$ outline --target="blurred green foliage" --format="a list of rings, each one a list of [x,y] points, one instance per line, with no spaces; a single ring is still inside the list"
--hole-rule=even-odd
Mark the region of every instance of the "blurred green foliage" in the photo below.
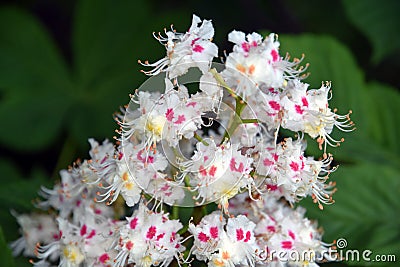
[[[18,237],[17,226],[9,211],[27,212],[33,208],[31,202],[41,185],[51,185],[50,177],[57,180],[57,171],[68,166],[77,156],[86,157],[87,138],[94,137],[100,140],[112,137],[116,126],[112,118],[113,112],[129,101],[128,95],[147,78],[140,74],[137,59],[155,60],[163,56],[163,47],[150,37],[152,32],[161,30],[172,22],[179,31],[185,31],[193,12],[201,17],[214,19],[216,31],[216,43],[227,49],[231,48],[223,41],[230,30],[235,29],[249,31],[265,29],[280,33],[281,53],[288,51],[296,58],[305,53],[311,75],[306,81],[315,89],[325,80],[332,81],[333,97],[331,107],[337,107],[342,114],[351,109],[358,129],[350,134],[336,133],[335,137],[345,136],[346,140],[340,148],[330,150],[341,167],[330,177],[337,182],[338,191],[334,196],[336,203],[321,211],[307,199],[300,203],[308,207],[308,215],[318,220],[325,231],[325,241],[329,242],[342,237],[346,238],[350,248],[369,249],[375,254],[395,254],[400,262],[400,174],[400,128],[399,124],[400,102],[397,73],[400,63],[400,40],[398,33],[400,2],[395,0],[378,1],[370,0],[316,1],[247,1],[245,6],[239,1],[215,3],[211,1],[190,1],[178,8],[177,2],[161,4],[155,1],[136,1],[78,0],[68,4],[72,18],[69,22],[70,36],[57,38],[32,10],[32,3],[28,1],[15,5],[4,5],[0,10],[0,148],[6,152],[1,154],[0,221],[4,234],[0,230],[0,249],[2,253],[2,266],[14,266],[8,250],[4,248],[6,243]],[[347,262],[340,265],[369,265],[396,266],[396,263],[360,262]],[[309,142],[309,154],[320,155],[320,151]],[[17,259],[18,266],[30,266],[26,260]]]

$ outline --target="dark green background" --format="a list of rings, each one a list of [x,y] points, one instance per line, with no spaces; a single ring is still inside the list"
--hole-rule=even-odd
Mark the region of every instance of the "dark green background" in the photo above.
[[[324,264],[329,266],[350,265],[397,266],[400,259],[400,159],[399,150],[400,120],[399,75],[400,57],[399,18],[400,2],[395,0],[296,1],[292,0],[268,1],[187,1],[183,2],[82,0],[78,1],[3,1],[0,7],[0,204],[0,219],[3,235],[0,231],[0,246],[18,237],[17,226],[9,211],[27,212],[32,209],[31,200],[35,198],[41,184],[51,186],[61,168],[65,168],[77,158],[87,158],[87,139],[92,136],[100,140],[113,137],[116,127],[111,115],[130,100],[128,96],[147,78],[139,72],[138,59],[156,60],[164,56],[164,48],[150,35],[154,31],[160,31],[172,23],[178,31],[185,32],[190,24],[192,12],[205,19],[212,19],[216,30],[215,41],[220,48],[219,53],[232,47],[225,38],[231,30],[274,32],[279,34],[282,56],[287,52],[298,58],[304,52],[312,74],[306,81],[317,89],[322,81],[331,80],[333,92],[332,107],[337,107],[342,114],[352,108],[357,130],[350,134],[334,132],[334,136],[344,136],[346,140],[341,147],[329,149],[341,166],[331,177],[337,184],[338,191],[334,196],[336,203],[321,211],[307,199],[300,203],[308,207],[308,216],[317,220],[325,231],[324,241],[329,242],[342,237],[348,240],[348,248],[369,249],[375,254],[396,254],[398,263],[354,262]],[[1,249],[2,266],[30,266],[25,259],[17,259],[15,265],[5,249]],[[310,144],[308,153],[319,156],[320,152]]]

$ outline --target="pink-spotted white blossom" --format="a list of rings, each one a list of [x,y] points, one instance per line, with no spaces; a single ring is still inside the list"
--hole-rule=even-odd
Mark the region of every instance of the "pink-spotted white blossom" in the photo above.
[[[225,78],[226,82],[235,92],[246,100],[258,91],[267,91],[275,88],[279,88],[283,87],[287,80],[297,76],[304,70],[300,68],[296,69],[300,61],[289,62],[289,58],[282,58],[279,54],[279,47],[280,43],[276,40],[276,35],[272,33],[263,40],[260,34],[254,33],[246,35],[242,32],[234,30],[228,36],[228,40],[235,44],[233,50],[226,59],[225,68],[220,74]]]
[[[165,45],[167,52],[167,56],[164,58],[154,63],[146,62],[142,65],[155,68],[150,71],[142,71],[148,75],[156,75],[162,72],[166,72],[169,79],[175,78],[184,74],[192,67],[197,67],[205,74],[209,69],[213,58],[217,56],[218,52],[218,47],[211,41],[214,35],[214,29],[210,20],[201,20],[198,16],[193,15],[192,23],[189,29],[186,33],[178,33],[171,28],[171,31],[165,31],[165,37],[160,35],[154,37],[161,43]]]
[[[321,239],[322,233],[317,227],[317,223],[305,218],[305,209],[300,207],[293,209],[283,203],[273,196],[267,193],[258,201],[253,201],[243,194],[236,197],[231,200],[232,214],[241,213],[242,210],[247,210],[247,215],[256,225],[254,229],[254,233],[256,237],[256,242],[262,252],[260,255],[257,266],[319,266],[317,262],[320,261],[329,260],[329,255],[325,253],[329,244],[324,243]],[[296,253],[299,257],[290,257],[290,253]]]
[[[291,203],[297,202],[301,199],[307,196],[312,196],[316,203],[317,202],[322,210],[321,203],[326,204],[334,203],[331,196],[334,192],[333,183],[326,183],[329,173],[336,169],[329,170],[332,160],[332,156],[318,161],[311,157],[304,156],[305,144],[301,139],[293,141],[290,137],[279,144],[275,146],[271,144],[261,145],[259,152],[256,172],[265,177],[266,185],[267,189],[278,196],[282,196]]]
[[[200,205],[213,200],[226,210],[228,207],[228,199],[235,195],[243,189],[249,189],[252,184],[252,179],[250,175],[252,159],[246,155],[242,155],[238,144],[224,143],[218,146],[211,138],[206,145],[201,142],[197,143],[195,153],[191,159],[182,163],[182,177],[188,176],[191,178],[192,190],[197,193],[196,199]]]
[[[258,257],[257,253],[259,250],[254,233],[255,224],[243,215],[239,215],[236,217],[231,217],[226,221],[221,214],[213,213],[204,217],[198,225],[189,224],[189,230],[192,234],[194,238],[194,243],[192,248],[192,252],[196,257],[199,260],[208,262],[208,266],[214,266],[218,267],[225,266],[254,266]]]
[[[330,134],[335,126],[342,131],[348,132],[353,130],[353,123],[350,119],[351,110],[347,115],[339,115],[330,109],[328,102],[330,98],[331,83],[322,84],[321,88],[307,90],[309,85],[298,80],[292,80],[288,82],[281,100],[281,104],[284,111],[282,117],[282,127],[294,131],[301,131],[308,134],[313,138],[317,138],[320,145],[325,142],[325,151],[326,149],[326,144],[333,146],[339,144],[342,140],[336,140],[331,137]]]
[[[139,92],[137,103],[141,106],[131,114],[129,109],[127,109],[121,122],[123,140],[128,140],[134,137],[143,141],[146,146],[151,146],[162,140],[166,141],[172,146],[176,146],[182,137],[189,138],[193,137],[195,131],[201,127],[202,123],[201,116],[204,112],[202,103],[190,98],[186,87],[180,86],[175,90],[172,82],[167,79],[165,81],[165,93],[160,95],[156,93]]]
[[[117,244],[115,248],[118,252],[118,254],[113,265],[115,267],[125,266],[131,262],[137,266],[167,266],[171,261],[175,259],[179,260],[180,252],[185,249],[181,243],[182,238],[177,232],[182,228],[182,224],[177,220],[170,220],[167,214],[161,213],[157,213],[148,209],[144,204],[140,204],[138,209],[134,212],[132,216],[127,218],[125,224],[121,226],[117,239]]]

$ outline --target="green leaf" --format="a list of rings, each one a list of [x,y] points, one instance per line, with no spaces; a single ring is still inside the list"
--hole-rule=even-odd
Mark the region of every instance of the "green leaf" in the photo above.
[[[341,166],[336,173],[331,176],[336,177],[338,192],[334,194],[335,204],[329,206],[325,206],[324,210],[320,211],[308,203],[308,217],[317,219],[319,224],[325,229],[324,241],[330,242],[339,238],[345,238],[348,243],[348,249],[357,249],[361,251],[368,249],[372,251],[374,255],[384,255],[394,254],[398,260],[400,257],[399,241],[400,235],[400,221],[398,215],[400,212],[400,199],[397,197],[400,193],[400,176],[398,170],[389,167],[368,163],[370,164],[359,164],[355,166]],[[347,262],[348,264],[357,265],[363,264],[361,262]],[[380,263],[388,267],[391,263]],[[378,262],[370,263],[372,265],[378,265]]]
[[[397,13],[400,9],[400,2],[396,0],[387,0],[383,2],[372,0],[343,0],[342,2],[349,19],[359,30],[365,34],[373,46],[373,55],[372,59],[374,63],[377,63],[394,52],[399,51],[400,47],[400,40],[398,37],[398,25],[400,25],[400,18]]]
[[[11,253],[11,251],[7,244],[3,235],[3,231],[1,227],[0,228],[0,256],[2,264],[2,266],[7,267],[14,267],[15,265],[15,263]]]
[[[15,219],[10,212],[11,209],[17,212],[30,212],[33,208],[32,201],[38,197],[37,193],[41,186],[46,186],[49,182],[44,178],[45,174],[40,170],[34,170],[28,179],[24,179],[21,174],[12,163],[2,159],[0,162],[0,172],[1,174],[0,181],[2,185],[0,188],[0,225],[5,229],[7,229],[6,236],[7,240],[12,240],[16,238],[17,229],[17,224]]]
[[[76,9],[73,37],[73,45],[75,68],[74,74],[78,83],[79,98],[68,121],[75,139],[79,140],[86,136],[85,140],[91,136],[101,137],[112,136],[117,126],[111,116],[121,106],[129,103],[129,93],[133,93],[147,77],[138,70],[142,67],[137,63],[138,59],[147,60],[156,60],[165,56],[165,47],[152,37],[152,32],[164,29],[166,23],[172,23],[165,15],[155,14],[147,0],[131,1],[127,0],[114,2],[106,0],[83,0],[78,2]],[[181,14],[174,13],[167,15],[170,19],[172,14],[176,20],[181,21]],[[148,18],[153,18],[150,24]]]
[[[22,150],[37,150],[50,144],[60,131],[63,116],[69,104],[69,98],[65,92],[70,87],[68,73],[64,63],[47,32],[36,19],[24,11],[13,8],[1,8],[0,13],[0,92],[2,96],[0,100],[0,120],[2,124],[2,130],[0,134],[0,142],[10,148]]]
[[[371,102],[369,112],[367,115],[371,124],[369,128],[371,137],[380,145],[392,153],[399,155],[400,147],[399,137],[400,135],[400,127],[398,117],[400,113],[400,93],[394,88],[377,82],[373,82],[368,85]]]

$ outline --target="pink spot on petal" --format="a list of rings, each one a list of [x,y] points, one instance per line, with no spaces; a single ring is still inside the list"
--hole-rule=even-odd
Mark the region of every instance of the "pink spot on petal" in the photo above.
[[[130,227],[131,229],[135,229],[137,227],[138,219],[139,218],[135,218],[131,220],[130,223]]]
[[[205,233],[201,232],[198,234],[198,239],[203,242],[208,242],[209,238]]]
[[[293,161],[292,161],[289,166],[290,166],[292,170],[296,172],[299,171],[299,164]]]
[[[278,188],[278,186],[276,185],[267,184],[266,188],[267,186],[267,190],[272,191],[276,191]]]
[[[193,51],[196,52],[200,53],[204,51],[204,47],[203,47],[200,45],[196,45],[193,47]]]
[[[87,233],[87,227],[85,224],[81,227],[80,231],[80,235],[83,236]]]
[[[302,102],[303,106],[308,107],[308,105],[309,105],[307,100],[306,97],[302,97]]]
[[[302,109],[300,105],[295,105],[295,107],[296,113],[301,114],[299,115],[303,114],[304,110]]]
[[[170,188],[168,184],[164,184],[160,189],[162,190],[160,191],[166,191]]]
[[[269,101],[269,104],[271,108],[277,111],[279,111],[281,108],[280,104],[278,102],[274,101]]]
[[[291,249],[292,247],[292,242],[290,241],[282,241],[281,243],[281,247],[284,249]]]
[[[230,169],[231,171],[235,171],[236,169],[236,162],[234,158],[232,158],[230,162]]]
[[[271,54],[273,62],[275,62],[279,59],[279,55],[277,51],[275,49],[271,51]]]
[[[99,261],[104,264],[105,263],[110,259],[110,256],[106,253],[102,254],[99,258]]]
[[[156,232],[156,228],[155,226],[151,226],[151,228],[150,226],[147,232],[146,237],[146,238],[151,239],[155,236]]]
[[[199,169],[199,173],[203,176],[206,176],[207,174],[207,172],[205,168],[203,168],[205,167],[201,165]]]
[[[174,117],[174,112],[172,108],[171,108],[167,109],[167,110],[165,114],[167,120],[171,122]]]
[[[246,237],[244,241],[244,242],[248,242],[251,238],[251,232],[249,231],[246,232]]]
[[[186,120],[184,115],[179,115],[178,118],[174,123],[176,124],[180,124]]]
[[[193,39],[191,43],[191,47],[192,46],[200,39],[199,37],[197,38]]]
[[[267,226],[267,231],[275,233],[273,232],[276,232],[276,230],[275,226]]]
[[[219,232],[218,234],[219,230],[218,232],[218,227],[210,227],[210,234],[213,239],[214,239],[218,238]]]
[[[295,234],[290,230],[289,229],[288,234],[293,240],[295,240]]]
[[[250,46],[247,42],[243,42],[241,46],[242,48],[245,52],[249,52],[250,48]]]
[[[93,229],[89,234],[87,237],[87,239],[91,239],[92,238],[96,235],[96,231]]]
[[[243,229],[239,228],[240,229],[236,229],[236,235],[237,241],[242,241],[240,240],[244,239],[244,234]]]
[[[133,242],[129,241],[125,244],[125,247],[129,250],[131,250],[132,249],[134,245]]]
[[[216,172],[217,168],[217,167],[213,165],[214,166],[211,166],[209,170],[209,174],[210,176],[214,176]]]
[[[244,164],[242,162],[239,164],[239,168],[236,170],[239,172],[243,172],[244,170]]]
[[[195,107],[197,103],[195,102],[190,102],[186,104],[186,107],[191,107],[189,106]]]
[[[266,158],[266,159],[263,160],[264,167],[265,166],[270,166],[274,164],[274,161],[270,160]]]
[[[158,241],[165,236],[165,233],[164,233],[157,235],[156,240]]]

